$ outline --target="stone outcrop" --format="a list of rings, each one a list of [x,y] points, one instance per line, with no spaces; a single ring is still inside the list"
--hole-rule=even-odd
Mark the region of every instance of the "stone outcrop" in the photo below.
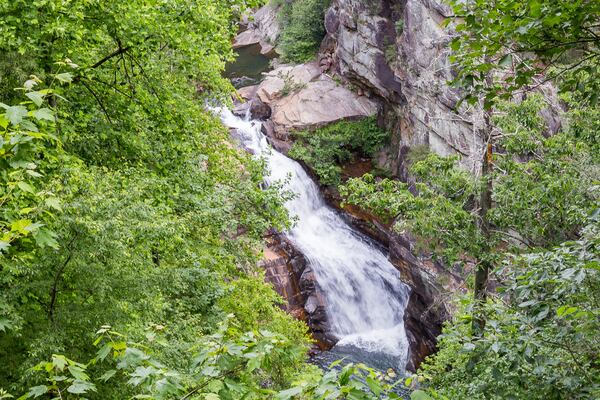
[[[261,8],[253,14],[253,20],[248,23],[246,30],[236,36],[233,45],[234,49],[257,44],[261,46],[261,53],[265,55],[272,55],[275,51],[275,45],[280,33],[280,29],[277,15],[278,7],[273,7],[266,5]]]
[[[266,74],[265,78],[258,86],[257,95],[260,100],[270,106],[272,111],[271,120],[273,124],[274,133],[277,139],[284,140],[289,132],[296,130],[308,129],[329,124],[340,120],[351,119],[358,119],[377,114],[379,105],[374,101],[364,96],[360,96],[340,84],[327,75],[321,74],[318,63],[309,63],[292,67],[288,66],[280,67]]]
[[[313,271],[304,257],[284,235],[277,233],[272,233],[268,239],[268,245],[264,252],[262,264],[266,272],[266,280],[272,284],[275,289],[286,301],[283,305],[284,310],[297,318],[305,321],[309,327],[318,347],[322,350],[328,349],[335,344],[334,335],[330,334],[325,305],[325,298],[317,282]]]
[[[458,93],[445,83],[452,78],[452,71],[448,58],[449,54],[448,45],[450,38],[440,25],[450,10],[433,0],[334,0],[326,15],[325,21],[327,36],[322,49],[325,58],[332,58],[334,71],[355,85],[383,100],[385,107],[385,123],[393,131],[391,167],[397,175],[404,175],[402,168],[406,149],[418,145],[426,145],[441,155],[460,154],[466,167],[474,170],[480,159],[481,138],[477,135],[479,116],[463,107],[458,114],[454,109],[459,100]]]
[[[393,133],[390,149],[391,159],[387,166],[398,176],[407,179],[404,160],[409,148],[419,145],[426,145],[433,151],[441,155],[459,154],[464,167],[478,174],[481,157],[482,143],[480,132],[483,126],[483,114],[481,108],[462,106],[457,108],[461,94],[455,89],[448,86],[447,82],[453,79],[453,68],[449,60],[451,31],[442,27],[442,23],[451,13],[451,9],[440,0],[333,0],[330,9],[326,12],[325,23],[327,35],[322,45],[321,54],[322,65],[330,65],[331,70],[349,82],[383,101],[384,109],[382,120]],[[554,89],[548,84],[539,90],[548,100],[549,108],[542,113],[552,134],[560,128],[560,105]]]

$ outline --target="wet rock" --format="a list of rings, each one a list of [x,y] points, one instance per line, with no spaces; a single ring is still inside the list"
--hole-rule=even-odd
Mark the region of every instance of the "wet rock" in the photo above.
[[[277,139],[275,135],[275,131],[273,122],[269,120],[268,120],[264,122],[263,122],[261,127],[261,131],[268,139],[271,138]]]
[[[317,342],[317,346],[322,350],[328,349],[335,344],[336,338],[331,334],[325,307],[326,303],[325,298],[317,282],[312,269],[304,257],[289,240],[279,233],[273,232],[268,239],[268,246],[264,251],[264,258],[261,263],[266,272],[265,278],[286,301],[283,307],[290,314],[305,321],[309,327],[313,336]]]
[[[405,327],[409,343],[410,353],[407,369],[415,372],[423,360],[437,350],[437,337],[441,334],[443,323],[450,319],[450,314],[445,304],[445,299],[442,295],[443,289],[438,280],[439,276],[448,276],[448,272],[442,269],[433,273],[424,267],[424,263],[414,256],[411,246],[411,242],[393,233],[390,237],[389,249],[390,253],[390,261],[400,270],[403,281],[412,287],[404,317]]]
[[[271,117],[271,107],[257,98],[253,98],[255,99],[250,100],[250,115],[252,119],[261,120],[265,120]]]

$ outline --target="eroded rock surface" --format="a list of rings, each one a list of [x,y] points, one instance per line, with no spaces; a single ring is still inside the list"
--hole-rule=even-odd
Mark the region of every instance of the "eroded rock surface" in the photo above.
[[[260,100],[270,106],[272,111],[271,119],[274,131],[278,139],[284,139],[289,131],[307,129],[325,125],[341,120],[350,119],[358,119],[377,114],[378,104],[374,101],[364,96],[360,96],[340,84],[327,75],[322,74],[318,63],[309,63],[292,67],[288,66],[280,67],[266,74],[265,78],[258,88],[257,95]]]
[[[286,311],[297,318],[305,321],[309,327],[318,347],[323,350],[328,349],[335,344],[334,336],[330,333],[325,305],[325,297],[317,282],[314,272],[305,258],[285,236],[279,233],[274,233],[269,237],[268,246],[264,252],[265,256],[262,262],[266,272],[266,280],[274,285],[274,289],[287,301],[282,305]]]
[[[464,164],[473,171],[478,164],[480,157],[481,140],[478,134],[478,116],[464,107],[459,114],[453,110],[459,99],[458,94],[445,83],[452,78],[448,46],[450,38],[440,25],[446,15],[450,15],[449,9],[432,0],[407,0],[403,1],[383,0],[334,0],[326,15],[326,25],[328,37],[324,42],[323,57],[332,57],[333,69],[345,79],[382,99],[385,104],[387,125],[394,131],[392,169],[399,175],[403,175],[402,170],[405,148],[417,145],[428,145],[432,151],[442,155],[462,154]]]
[[[259,9],[254,15],[252,21],[248,23],[246,30],[236,36],[233,45],[234,49],[257,44],[261,45],[261,53],[267,55],[272,54],[275,50],[275,45],[280,33],[280,29],[277,14],[279,7],[273,7],[266,5]]]

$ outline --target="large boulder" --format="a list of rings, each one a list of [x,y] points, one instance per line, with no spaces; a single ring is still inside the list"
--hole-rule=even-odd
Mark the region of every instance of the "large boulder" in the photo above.
[[[234,40],[233,47],[235,49],[247,46],[256,45],[261,45],[261,54],[270,55],[275,51],[275,45],[280,34],[280,29],[277,15],[279,7],[274,7],[267,5],[260,8],[253,16],[253,20],[248,23],[246,30],[237,35]]]
[[[250,100],[250,115],[252,119],[265,120],[271,117],[272,111],[270,106],[259,99],[255,97],[255,99]]]
[[[360,96],[321,72],[319,65],[315,62],[292,67],[286,66],[278,68],[267,74],[257,91],[257,95],[262,101],[270,106],[272,111],[271,117],[276,135],[282,139],[289,131],[307,129],[329,124],[337,121],[349,119],[358,119],[375,115],[378,110],[378,105],[375,101],[364,96]]]

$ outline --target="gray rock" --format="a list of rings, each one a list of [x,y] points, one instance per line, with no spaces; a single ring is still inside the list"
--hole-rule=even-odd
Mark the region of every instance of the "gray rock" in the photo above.
[[[279,7],[272,7],[267,5],[260,8],[253,16],[253,20],[247,24],[247,29],[235,37],[233,45],[234,49],[257,44],[261,45],[261,54],[270,55],[275,51],[275,45],[280,34],[280,29],[277,14]]]
[[[481,157],[482,142],[480,134],[483,123],[483,114],[481,108],[462,106],[456,109],[460,95],[446,83],[453,78],[449,46],[451,31],[443,29],[441,23],[452,13],[449,7],[439,0],[333,0],[325,18],[327,51],[331,52],[335,70],[346,80],[383,100],[385,104],[386,124],[393,132],[392,165],[397,175],[405,176],[404,161],[406,153],[400,149],[426,144],[433,151],[442,155],[459,154],[464,167],[474,173],[478,173]],[[541,113],[548,123],[549,131],[554,132],[560,128],[560,106],[555,96],[547,95],[551,88],[541,90],[552,105]]]
[[[250,101],[250,115],[252,119],[263,120],[270,118],[272,113],[271,108],[269,105],[263,102],[259,98],[255,98]]]
[[[344,119],[357,119],[375,115],[379,109],[377,103],[369,98],[360,96],[341,85],[328,76],[321,73],[320,66],[316,63],[309,63],[291,67],[281,67],[267,74],[265,79],[259,86],[257,93],[258,97],[265,103],[270,105],[272,112],[271,119],[274,125],[275,136],[280,139],[285,139],[287,132],[321,126]]]

